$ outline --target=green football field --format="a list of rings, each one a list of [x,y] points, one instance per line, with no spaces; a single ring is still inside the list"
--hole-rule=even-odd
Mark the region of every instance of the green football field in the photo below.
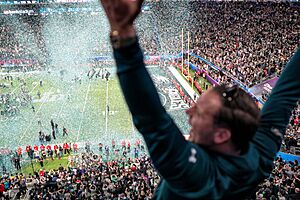
[[[19,107],[19,111],[14,116],[0,115],[0,148],[9,148],[14,150],[20,145],[23,149],[28,144],[33,145],[40,144],[38,133],[40,130],[47,134],[52,135],[50,120],[58,124],[58,128],[59,132],[56,136],[56,140],[52,139],[50,143],[75,142],[82,144],[86,142],[90,142],[95,145],[100,142],[106,144],[110,144],[113,137],[117,142],[124,139],[133,141],[140,137],[133,125],[130,113],[125,103],[113,68],[108,68],[112,74],[108,81],[101,78],[95,78],[89,79],[86,72],[67,73],[62,77],[58,71],[44,72],[10,74],[13,76],[13,81],[5,80],[2,74],[0,83],[7,85],[7,88],[1,88],[1,94],[9,94],[17,96],[21,96],[21,81],[26,83],[24,87],[32,97],[32,102]],[[186,122],[186,116],[184,110],[188,107],[179,96],[179,94],[160,68],[152,65],[149,69],[156,84],[163,104],[167,110],[172,116],[184,133],[187,133],[188,126]],[[66,127],[68,131],[68,136],[62,136],[62,127]],[[79,77],[81,81],[74,81],[75,77]],[[42,80],[42,86],[39,84]],[[37,96],[40,92],[40,98]]]
[[[44,72],[42,73],[13,75],[13,84],[2,79],[2,83],[10,84],[10,88],[1,88],[1,94],[11,94],[20,95],[21,91],[20,82],[16,79],[18,77],[26,82],[26,89],[33,98],[31,103],[25,106],[20,106],[18,113],[13,116],[9,116],[1,115],[0,134],[1,139],[0,144],[1,147],[15,147],[19,145],[35,144],[39,144],[38,133],[41,129],[46,134],[51,134],[51,127],[50,120],[58,124],[59,133],[55,136],[58,138],[50,143],[91,141],[95,142],[116,136],[129,137],[133,134],[133,128],[130,115],[119,88],[117,79],[113,76],[108,82],[104,79],[89,79],[83,75],[81,82],[76,82],[66,78],[61,79],[59,75],[55,72],[51,73]],[[63,126],[67,128],[68,132],[68,136],[62,137],[62,130]],[[40,87],[40,80],[44,81]],[[37,92],[41,94],[39,99]],[[39,125],[38,121],[42,122]]]

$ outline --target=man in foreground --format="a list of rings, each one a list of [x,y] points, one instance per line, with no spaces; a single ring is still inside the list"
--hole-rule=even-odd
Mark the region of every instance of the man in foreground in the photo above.
[[[273,161],[279,149],[292,110],[300,96],[300,82],[298,78],[300,71],[300,48],[286,67],[263,109],[260,113],[248,94],[236,86],[218,86],[205,92],[192,107],[187,110],[191,127],[190,136],[190,141],[186,141],[178,128],[161,104],[156,90],[143,61],[143,55],[140,48],[133,23],[140,11],[142,0],[101,0],[111,27],[111,41],[117,66],[117,72],[125,98],[133,117],[133,122],[144,138],[154,165],[161,175],[162,179],[153,198],[154,199],[242,199],[253,191],[259,183],[269,176],[273,166]]]

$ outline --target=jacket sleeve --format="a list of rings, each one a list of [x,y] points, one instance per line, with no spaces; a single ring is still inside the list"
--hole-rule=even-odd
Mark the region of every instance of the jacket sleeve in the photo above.
[[[191,173],[193,168],[188,164],[188,160],[191,153],[192,144],[185,140],[182,134],[162,105],[155,87],[145,67],[143,60],[143,55],[138,43],[137,41],[136,43],[130,46],[115,50],[114,51],[114,56],[116,60],[117,68],[117,72],[122,90],[131,113],[133,117],[134,124],[139,131],[143,136],[147,145],[151,158],[156,168],[168,183],[178,187],[185,185],[179,182],[183,181],[182,174]],[[201,157],[203,170],[198,166],[193,169],[203,172],[203,176],[209,174],[204,170],[208,169],[207,154],[202,150],[197,149],[197,156],[194,151],[195,156]],[[195,178],[195,182],[199,183],[199,179]]]
[[[261,120],[260,125],[256,134],[254,138],[254,143],[265,157],[274,158],[277,152],[279,151],[283,136],[290,119],[291,113],[297,102],[300,98],[300,47],[297,51],[287,64],[276,84],[272,91],[270,96],[266,102],[261,112]]]

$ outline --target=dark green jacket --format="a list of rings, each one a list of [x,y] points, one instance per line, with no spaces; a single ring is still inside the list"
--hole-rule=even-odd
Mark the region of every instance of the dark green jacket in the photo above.
[[[158,199],[182,200],[187,199],[241,199],[253,191],[258,184],[268,177],[273,167],[273,161],[280,147],[282,139],[282,134],[284,134],[291,112],[300,96],[300,48],[287,65],[285,69],[272,92],[261,113],[261,123],[246,153],[240,156],[233,156],[209,151],[193,143],[186,141],[178,128],[160,102],[159,96],[149,75],[145,67],[141,50],[138,43],[114,51],[117,67],[117,72],[125,98],[133,117],[133,122],[144,138],[154,165],[161,175],[162,179],[153,198]]]

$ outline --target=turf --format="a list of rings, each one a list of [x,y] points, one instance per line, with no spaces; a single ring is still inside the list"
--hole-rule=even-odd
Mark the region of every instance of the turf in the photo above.
[[[33,103],[26,106],[20,107],[20,112],[13,117],[1,116],[0,133],[1,138],[0,143],[0,147],[16,148],[18,145],[39,144],[38,133],[41,130],[47,134],[51,134],[51,129],[50,120],[53,119],[54,123],[58,123],[59,132],[56,136],[57,140],[51,143],[91,141],[96,142],[101,140],[101,137],[111,136],[117,134],[127,136],[132,135],[133,128],[129,112],[119,88],[118,80],[113,76],[108,82],[104,79],[89,79],[84,77],[81,83],[72,81],[66,78],[62,80],[56,76],[56,74],[41,73],[32,75],[22,76],[26,83],[26,88],[33,97]],[[20,94],[20,85],[14,76],[14,82],[13,86],[7,89],[1,89],[1,94],[9,92],[18,95]],[[67,137],[62,137],[62,126],[67,128],[69,133]],[[43,86],[39,86],[39,80],[43,80]],[[37,95],[39,90],[41,94],[41,100]],[[38,126],[38,120],[43,124]],[[36,109],[33,113],[32,105]],[[109,107],[109,112],[107,112],[107,104]]]
[[[17,171],[26,175],[33,174],[33,171],[38,172],[39,172],[40,169],[42,169],[46,171],[49,171],[55,169],[57,170],[60,166],[67,167],[68,165],[68,156],[65,156],[60,159],[56,159],[56,158],[53,160],[48,159],[44,161],[43,166],[42,168],[40,164],[41,163],[34,161],[36,160],[32,160],[32,166],[30,162],[27,164],[19,171]]]

